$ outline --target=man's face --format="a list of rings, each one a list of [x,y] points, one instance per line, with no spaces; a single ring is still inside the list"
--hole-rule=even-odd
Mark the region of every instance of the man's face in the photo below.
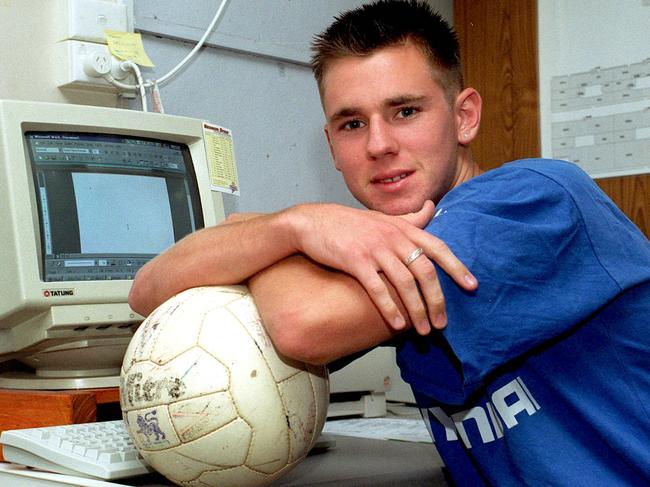
[[[325,130],[336,168],[341,172],[350,191],[366,207],[390,214],[402,214],[419,210],[427,199],[437,201],[457,183],[459,178],[457,117],[455,111],[433,74],[427,59],[415,45],[408,43],[381,49],[366,57],[352,56],[333,61],[328,67],[323,80],[322,100],[326,118]]]

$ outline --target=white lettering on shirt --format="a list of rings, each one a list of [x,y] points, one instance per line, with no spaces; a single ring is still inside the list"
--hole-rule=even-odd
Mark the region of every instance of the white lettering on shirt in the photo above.
[[[510,429],[518,425],[522,417],[521,413],[526,412],[527,416],[531,416],[539,410],[540,406],[530,393],[520,377],[518,377],[495,391],[484,407],[478,406],[448,416],[440,407],[420,409],[434,442],[436,441],[431,427],[428,423],[435,418],[445,429],[446,441],[456,441],[460,438],[467,449],[472,447],[470,440],[467,433],[467,429],[472,428],[478,432],[482,442],[488,443],[504,436],[504,430],[503,425]]]

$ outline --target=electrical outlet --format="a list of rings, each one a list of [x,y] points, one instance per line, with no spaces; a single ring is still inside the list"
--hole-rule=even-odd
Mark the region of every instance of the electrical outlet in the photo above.
[[[112,57],[102,49],[96,49],[85,56],[83,63],[84,72],[91,77],[103,77],[111,72]]]
[[[59,56],[59,68],[64,71],[58,84],[59,88],[94,90],[106,92],[116,92],[121,91],[107,82],[101,75],[114,71],[119,62],[110,53],[106,45],[72,40],[68,40],[59,43],[57,49],[60,49]],[[120,80],[123,84],[136,85],[135,75],[130,74]]]

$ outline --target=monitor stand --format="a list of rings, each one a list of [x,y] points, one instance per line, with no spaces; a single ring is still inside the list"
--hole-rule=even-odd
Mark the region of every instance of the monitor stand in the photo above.
[[[46,391],[67,390],[73,389],[77,390],[113,387],[119,387],[119,373],[111,375],[95,377],[40,377],[34,373],[17,371],[13,372],[0,373],[0,388],[6,389],[27,390],[42,390]]]
[[[10,362],[5,363],[0,372],[0,388],[27,390],[58,390],[118,387],[121,366],[124,353],[131,337],[118,337],[114,338],[78,340],[74,342],[59,344],[16,359],[20,364],[13,360],[14,368]]]

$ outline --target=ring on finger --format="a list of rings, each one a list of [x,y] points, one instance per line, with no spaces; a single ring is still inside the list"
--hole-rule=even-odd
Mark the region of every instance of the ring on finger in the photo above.
[[[423,254],[423,248],[417,248],[409,254],[404,260],[404,263],[407,267],[420,256]]]

